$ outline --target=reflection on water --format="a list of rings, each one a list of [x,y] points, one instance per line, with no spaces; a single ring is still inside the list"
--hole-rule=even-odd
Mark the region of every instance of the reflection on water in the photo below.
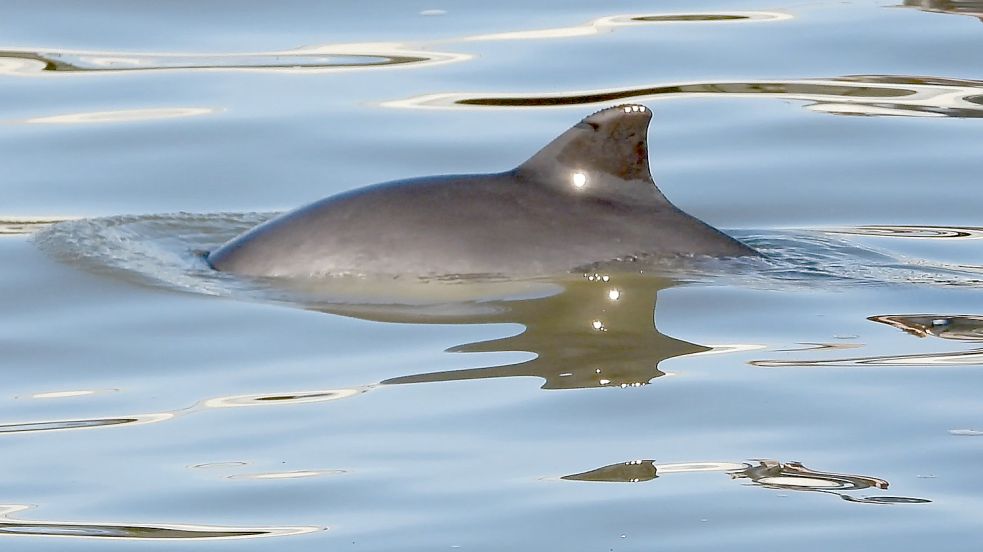
[[[0,73],[21,75],[42,72],[88,72],[191,69],[307,70],[328,71],[455,62],[470,59],[471,55],[456,53],[439,53],[431,51],[433,46],[461,42],[517,40],[586,36],[608,31],[622,26],[684,23],[723,23],[790,20],[791,15],[777,12],[737,11],[733,12],[621,15],[600,18],[579,26],[486,34],[423,42],[413,47],[394,43],[334,44],[282,51],[232,54],[109,52],[91,52],[48,49],[38,50],[0,50]],[[424,15],[443,14],[442,10],[423,10]]]
[[[0,424],[0,434],[23,433],[47,431],[52,431],[86,429],[91,429],[103,427],[128,426],[154,423],[172,418],[175,414],[169,413],[137,415],[122,417],[115,417],[84,419],[64,420],[29,422],[6,424]]]
[[[537,355],[534,359],[510,365],[410,375],[384,380],[382,384],[399,384],[523,376],[534,376],[544,379],[543,389],[560,389],[640,386],[666,374],[658,368],[662,360],[707,351],[711,348],[662,335],[653,322],[653,310],[658,292],[672,285],[671,280],[627,274],[598,277],[588,274],[564,283],[563,292],[548,297],[519,301],[501,301],[490,313],[459,317],[453,322],[466,323],[512,322],[520,324],[526,329],[518,335],[491,341],[463,345],[453,348],[452,352],[530,352]],[[386,321],[415,321],[402,312],[397,320],[377,312],[371,319]],[[328,307],[326,311],[359,316],[350,310]],[[416,322],[432,321],[421,316]]]
[[[704,472],[712,471],[725,472],[734,480],[749,480],[752,484],[770,489],[792,491],[811,491],[833,494],[850,502],[883,504],[892,503],[927,503],[931,500],[918,498],[883,496],[856,496],[845,493],[871,488],[886,490],[889,485],[887,481],[875,477],[818,471],[807,468],[797,461],[784,463],[766,459],[748,463],[713,463],[709,462],[693,463],[657,464],[652,460],[634,460],[606,466],[585,472],[564,476],[560,479],[580,481],[636,483],[656,479],[660,474]]]
[[[43,216],[33,237],[37,246],[60,261],[100,274],[107,274],[142,284],[207,295],[232,296],[246,300],[284,303],[312,309],[324,303],[326,311],[372,318],[371,304],[381,311],[379,320],[398,321],[396,305],[410,306],[409,323],[440,311],[501,311],[500,303],[475,301],[490,298],[520,299],[552,295],[569,282],[495,281],[493,290],[484,289],[476,282],[459,280],[450,283],[469,285],[441,285],[441,279],[428,286],[406,279],[371,282],[358,278],[336,278],[329,281],[291,282],[287,290],[284,281],[272,287],[269,282],[237,278],[211,269],[204,260],[201,252],[211,250],[234,236],[273,217],[276,213],[176,213],[145,215],[128,215],[67,221],[53,225]],[[702,281],[768,288],[825,285],[908,283],[978,287],[983,281],[983,268],[901,257],[835,237],[836,231],[730,231],[734,236],[763,254],[761,259],[733,259],[723,263],[693,261],[685,264],[639,261],[638,269],[650,274],[669,273],[688,282]],[[22,219],[11,219],[11,231],[21,231]]]
[[[763,367],[793,367],[850,366],[882,365],[889,366],[927,366],[950,365],[983,365],[983,349],[975,349],[967,351],[897,355],[887,355],[829,359],[797,359],[783,360],[771,359],[749,361],[753,365]]]
[[[598,482],[621,482],[634,483],[647,481],[657,478],[658,470],[653,460],[634,460],[606,466],[580,473],[562,476],[561,479],[568,480]]]
[[[805,351],[828,350],[842,350],[860,348],[864,345],[860,344],[854,343],[800,343],[801,347],[797,348],[779,349],[775,350],[778,352],[796,352]]]
[[[195,108],[169,107],[167,108],[152,108],[76,113],[30,118],[22,122],[30,124],[77,124],[100,123],[111,123],[178,118],[205,115],[218,111],[210,108]]]
[[[751,365],[763,367],[782,367],[853,366],[876,365],[907,366],[958,365],[983,365],[983,348],[963,351],[893,355],[864,356],[828,359],[793,359],[785,360],[771,359],[750,361]],[[879,315],[868,317],[873,321],[888,324],[918,337],[934,336],[946,339],[965,341],[983,341],[983,332],[980,327],[983,317],[972,316],[920,315]],[[786,349],[781,352],[789,352],[815,349]],[[837,349],[842,347],[821,347],[825,349]]]
[[[235,54],[178,54],[110,52],[90,52],[59,50],[28,51],[22,50],[0,50],[0,74],[28,75],[43,72],[90,72],[205,69],[214,70],[303,70],[320,72],[408,65],[442,63],[467,59],[467,55],[412,51],[398,44],[378,43],[316,46],[284,51]]]
[[[370,386],[360,388],[333,390],[309,391],[303,391],[287,393],[243,395],[209,399],[200,404],[206,408],[219,408],[242,407],[277,405],[302,404],[337,400],[352,397],[364,393],[369,390]]]
[[[983,316],[971,315],[964,315],[919,314],[917,315],[886,315],[870,316],[869,320],[890,325],[917,337],[926,337],[931,336],[946,339],[962,341],[979,342],[983,341]]]
[[[602,104],[626,100],[639,101],[692,97],[772,97],[808,101],[807,109],[838,114],[861,115],[936,116],[971,118],[983,117],[983,84],[979,81],[909,77],[889,77],[873,75],[783,81],[686,83],[655,85],[627,88],[540,94],[506,94],[491,96],[468,94],[434,94],[383,103],[389,107],[536,107]]]
[[[894,225],[890,226],[880,225],[867,225],[858,227],[826,230],[826,233],[881,237],[896,237],[910,239],[933,239],[937,238],[958,239],[983,239],[983,228],[979,227],[916,226],[904,225]]]
[[[30,398],[39,399],[44,399],[67,398],[92,395],[98,393],[108,391],[115,391],[114,389],[112,390],[83,390],[63,391],[41,392],[32,394]]]
[[[957,436],[968,436],[972,437],[979,436],[983,436],[983,431],[970,429],[953,429],[948,431],[949,434]]]
[[[70,220],[70,217],[2,217],[0,220],[0,236],[7,235],[15,235],[30,234],[56,223]]]
[[[89,523],[46,521],[24,521],[11,519],[10,515],[30,508],[26,505],[0,505],[0,536],[36,536],[87,538],[121,540],[125,539],[144,540],[193,540],[236,539],[296,535],[322,530],[318,527],[267,527],[259,528],[172,524],[152,524]]]
[[[294,479],[308,478],[329,475],[337,475],[346,473],[346,470],[332,469],[326,469],[324,470],[301,470],[278,472],[239,474],[227,476],[227,479],[237,480],[241,479],[248,480],[271,480]]]
[[[767,488],[779,490],[811,491],[832,494],[851,502],[881,504],[925,503],[932,502],[927,499],[904,497],[882,496],[856,496],[845,493],[870,488],[887,489],[889,485],[885,480],[869,476],[817,471],[807,468],[798,462],[781,463],[774,460],[759,460],[757,465],[748,464],[744,470],[729,473],[733,479],[748,479],[751,483]]]
[[[930,12],[944,13],[976,17],[983,21],[983,1],[979,0],[904,0],[903,6],[916,8]]]
[[[877,365],[900,366],[983,365],[983,349],[972,349],[963,351],[893,355],[864,356],[826,359],[752,360],[750,364],[763,367],[781,367],[854,366]],[[968,342],[983,342],[983,316],[972,315],[917,314],[915,315],[878,315],[867,317],[872,321],[890,325],[916,337],[926,337],[931,336],[949,340]],[[816,349],[787,349],[780,352],[791,352]],[[842,347],[820,347],[820,349],[833,349]]]
[[[212,408],[227,408],[261,406],[292,405],[332,401],[357,396],[369,390],[373,386],[364,386],[359,388],[347,389],[307,391],[286,393],[243,395],[206,399],[189,407],[161,413],[85,419],[56,420],[0,424],[0,434],[89,429],[108,427],[140,425],[160,422]]]
[[[695,23],[724,23],[789,20],[792,15],[776,12],[736,11],[732,12],[620,15],[599,18],[581,25],[553,28],[505,32],[471,36],[448,40],[447,42],[527,40],[579,37],[589,36],[612,31],[619,27],[652,24]]]
[[[705,275],[699,265],[685,267],[638,266],[646,274],[593,272],[531,282],[503,282],[392,280],[373,282],[363,279],[313,281],[294,287],[236,278],[210,270],[200,254],[240,232],[270,218],[269,213],[195,215],[191,214],[128,216],[72,221],[52,226],[34,236],[40,248],[73,265],[147,283],[192,292],[274,302],[359,318],[388,322],[484,324],[517,323],[525,328],[519,335],[482,343],[464,344],[450,350],[457,352],[528,352],[537,357],[511,365],[399,376],[382,383],[397,384],[531,375],[544,380],[543,388],[556,389],[641,386],[664,374],[659,363],[680,356],[748,350],[753,344],[711,347],[666,336],[655,326],[653,312],[658,292],[675,284],[668,276],[654,276],[661,271],[689,281],[732,279],[741,284],[774,288],[799,282],[806,286],[863,283],[911,282],[979,286],[979,271],[920,264],[830,238],[829,233],[740,235],[746,242],[766,255],[764,260],[707,265]],[[758,366],[873,364],[979,363],[980,353],[973,351],[897,357],[863,357],[833,360],[758,360]],[[237,396],[205,400],[205,408],[329,400],[364,392],[367,387],[354,390],[304,391],[293,394]],[[933,228],[932,235],[973,235],[968,230]],[[812,344],[814,348],[843,348],[847,345]]]

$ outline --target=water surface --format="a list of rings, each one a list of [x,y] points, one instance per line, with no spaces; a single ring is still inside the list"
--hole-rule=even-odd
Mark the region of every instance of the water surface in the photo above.
[[[755,3],[747,2],[496,4],[317,3],[300,0],[274,4],[209,2],[131,6],[113,2],[14,2],[0,19],[0,124],[4,170],[0,208],[0,340],[6,385],[0,399],[1,539],[11,550],[184,549],[540,550],[895,549],[977,550],[983,507],[979,463],[983,449],[983,315],[979,175],[983,173],[982,8],[974,1]],[[280,287],[212,273],[200,254],[273,214],[324,196],[381,181],[428,174],[499,171],[514,166],[589,112],[628,100],[654,109],[650,145],[654,178],[676,204],[765,252],[764,260],[696,263],[681,271],[587,272],[523,281],[332,281],[329,286]]]

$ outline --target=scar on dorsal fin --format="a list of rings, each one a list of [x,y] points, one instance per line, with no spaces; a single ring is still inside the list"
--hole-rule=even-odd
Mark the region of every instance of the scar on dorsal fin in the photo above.
[[[640,181],[653,183],[649,166],[647,140],[647,133],[652,114],[645,106],[634,104],[624,104],[600,110],[586,117],[580,122],[553,140],[520,166],[518,170],[538,174],[545,174],[562,169],[580,170],[607,174],[628,181]]]

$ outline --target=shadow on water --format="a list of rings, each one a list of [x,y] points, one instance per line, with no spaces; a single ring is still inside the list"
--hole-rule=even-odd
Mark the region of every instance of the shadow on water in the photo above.
[[[634,460],[610,465],[580,473],[563,476],[563,480],[594,482],[636,483],[653,480],[661,476],[678,473],[725,472],[734,480],[747,480],[753,485],[775,490],[817,492],[831,494],[850,502],[873,504],[895,504],[930,503],[929,499],[889,496],[858,496],[847,493],[868,489],[888,489],[889,482],[875,477],[818,471],[807,468],[799,462],[782,463],[774,460],[763,459],[748,463],[719,463],[709,462],[657,464],[652,460]]]

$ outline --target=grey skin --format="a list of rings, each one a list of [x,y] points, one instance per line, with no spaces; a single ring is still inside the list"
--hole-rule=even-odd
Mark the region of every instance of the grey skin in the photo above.
[[[415,275],[420,277],[470,275],[521,276],[553,275],[603,263],[683,256],[727,257],[757,255],[754,250],[678,209],[666,199],[650,177],[646,135],[652,112],[640,105],[623,105],[598,111],[572,127],[515,169],[498,174],[435,176],[388,182],[329,197],[279,216],[238,236],[208,255],[208,261],[216,270],[260,277],[303,277],[340,274]]]

